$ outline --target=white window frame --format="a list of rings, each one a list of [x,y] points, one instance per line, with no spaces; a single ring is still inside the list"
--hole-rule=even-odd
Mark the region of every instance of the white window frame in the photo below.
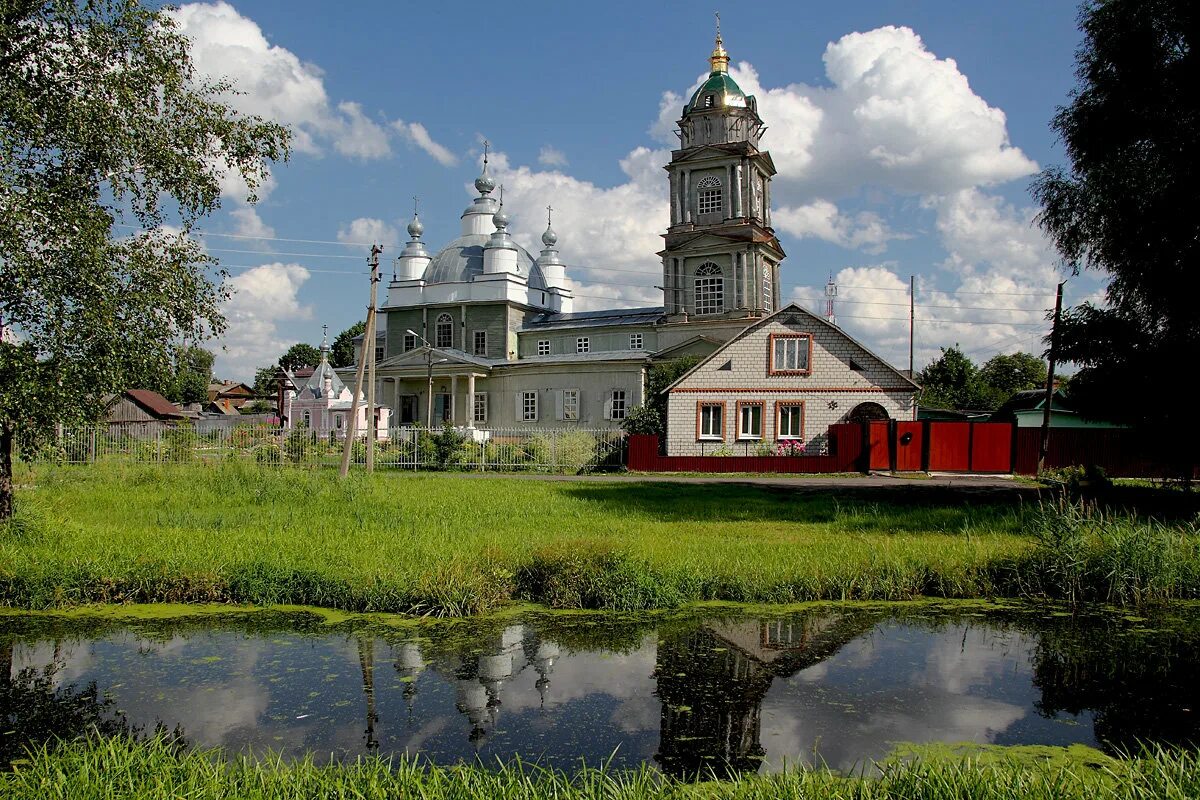
[[[453,317],[448,313],[443,313],[436,318],[435,327],[435,347],[442,348],[448,348],[453,347]],[[443,326],[445,326],[448,340],[444,345],[443,343]]]
[[[644,338],[642,333],[631,333],[629,339],[629,350],[642,350],[644,347]]]
[[[524,391],[520,393],[521,401],[521,418],[523,422],[536,422],[538,419],[538,393],[535,391]]]
[[[626,418],[628,409],[627,398],[627,392],[623,389],[613,389],[610,393],[608,418],[612,420],[623,420]]]
[[[724,312],[724,298],[723,294],[724,284],[723,272],[719,265],[712,262],[705,262],[696,269],[694,281],[694,307],[696,316],[718,314]]]
[[[801,401],[781,401],[777,403],[776,416],[776,439],[789,441],[803,439],[803,427],[804,407]],[[796,431],[792,432],[789,430],[785,432],[784,420],[785,414],[790,417],[794,414],[794,419]]]
[[[340,431],[344,425],[344,420],[342,414],[334,414],[335,428]]]
[[[737,408],[738,427],[737,432],[737,440],[757,441],[763,439],[763,420],[765,404],[757,401],[750,402],[739,402]],[[754,415],[751,409],[757,409],[757,431],[747,430],[748,424],[754,421]]]
[[[773,283],[769,268],[764,272],[763,281],[763,311],[769,313],[773,310],[773,293],[772,289]]]
[[[537,355],[542,356],[551,355],[551,344],[550,340],[537,340]]]
[[[697,192],[697,214],[702,215],[723,212],[723,190],[720,188],[712,188],[708,189],[702,189]]]
[[[577,337],[576,352],[579,353],[590,353],[590,337]]]
[[[312,428],[312,419],[311,410],[305,409],[302,414],[302,420],[304,427],[308,428]]]
[[[771,336],[770,369],[770,374],[791,374],[804,375],[811,374],[811,336],[807,334],[798,335],[788,334],[776,334]]]
[[[477,424],[486,424],[488,416],[488,392],[475,392],[473,396],[472,407],[473,422]]]
[[[473,347],[472,351],[473,355],[486,357],[488,344],[487,330],[475,330],[473,333]],[[482,348],[481,345],[481,338],[482,340]]]
[[[698,411],[698,439],[702,441],[724,441],[724,422],[725,404],[718,402],[708,402],[700,401]],[[714,421],[716,430],[712,430]]]
[[[565,421],[579,421],[581,406],[580,399],[580,391],[577,389],[567,389],[562,391],[562,419]]]

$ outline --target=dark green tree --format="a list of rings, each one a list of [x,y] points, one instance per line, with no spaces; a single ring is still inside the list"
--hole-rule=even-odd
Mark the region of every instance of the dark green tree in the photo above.
[[[993,400],[981,378],[979,368],[956,346],[948,348],[942,348],[941,355],[919,372],[916,380],[922,387],[919,403],[924,407],[966,410],[985,410]]]
[[[186,346],[177,350],[175,357],[175,371],[167,396],[174,403],[204,403],[208,397],[208,387],[212,382],[212,369],[215,354],[199,346]]]
[[[664,390],[697,364],[701,360],[699,356],[685,356],[653,364],[647,372],[645,409],[638,409],[636,413],[631,415],[632,420],[626,429],[634,433],[652,433],[664,438],[666,427],[668,398]]]
[[[279,365],[270,365],[272,366],[258,368],[255,373],[254,384],[255,394],[264,397],[271,397],[275,396],[277,389],[276,379],[280,369]]]
[[[979,376],[989,400],[987,408],[994,409],[1007,400],[1014,392],[1045,387],[1048,364],[1036,356],[1022,352],[1013,354],[998,354],[989,359],[980,370]]]
[[[28,439],[60,422],[88,421],[100,416],[103,396],[169,373],[172,341],[204,339],[223,330],[224,275],[190,234],[197,222],[220,205],[222,175],[238,173],[252,189],[262,182],[268,162],[288,156],[289,132],[282,126],[234,111],[224,100],[232,86],[195,75],[187,41],[164,9],[144,7],[135,0],[5,0],[0,3],[0,275],[0,320],[19,334],[19,344],[0,343],[0,521],[12,514],[12,456],[16,438]]]
[[[1053,240],[1066,266],[1076,273],[1089,268],[1109,276],[1104,305],[1087,303],[1065,310],[1059,329],[1061,358],[1080,366],[1072,381],[1072,398],[1083,414],[1133,423],[1148,433],[1171,433],[1145,439],[1170,441],[1169,452],[1180,456],[1179,468],[1190,473],[1200,439],[1188,403],[1156,402],[1145,393],[1166,375],[1175,375],[1192,362],[1200,345],[1200,317],[1195,306],[1200,287],[1200,218],[1194,210],[1200,203],[1200,91],[1200,68],[1195,49],[1200,30],[1200,7],[1192,0],[1110,0],[1084,2],[1079,19],[1084,38],[1076,56],[1077,86],[1068,105],[1059,109],[1051,125],[1065,147],[1070,166],[1047,169],[1032,186],[1033,197],[1043,206],[1037,222]]]
[[[279,365],[285,370],[292,371],[302,367],[316,367],[320,362],[321,354],[317,348],[305,343],[296,343],[287,350],[279,359]]]
[[[335,338],[331,348],[330,359],[330,364],[336,368],[348,367],[355,364],[359,353],[355,352],[353,339],[357,336],[365,335],[366,321],[360,321],[338,334]]]

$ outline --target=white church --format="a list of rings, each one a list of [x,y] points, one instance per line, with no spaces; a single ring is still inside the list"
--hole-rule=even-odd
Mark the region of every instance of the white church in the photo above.
[[[771,225],[771,179],[777,173],[770,154],[759,147],[764,128],[755,97],[746,95],[728,73],[729,58],[718,32],[708,79],[690,96],[677,123],[680,145],[667,165],[670,218],[661,252],[663,306],[577,312],[557,238],[549,224],[541,237],[543,248],[535,257],[513,240],[485,154],[483,171],[474,184],[478,194],[461,215],[460,235],[432,254],[422,240],[424,227],[416,216],[407,227],[410,239],[399,258],[379,312],[376,395],[385,424],[540,429],[619,427],[631,409],[645,402],[646,372],[653,363],[696,354],[704,360],[669,389],[668,449],[670,454],[748,453],[781,443],[819,450],[830,424],[860,419],[913,419],[918,385],[831,323],[795,305],[780,306],[780,264],[785,255]]]

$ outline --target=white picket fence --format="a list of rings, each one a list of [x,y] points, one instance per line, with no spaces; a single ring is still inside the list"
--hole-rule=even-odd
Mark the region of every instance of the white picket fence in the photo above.
[[[344,443],[331,432],[303,429],[283,430],[265,426],[242,426],[201,433],[189,426],[170,427],[159,423],[64,428],[37,453],[40,460],[77,464],[113,462],[162,464],[201,461],[244,461],[267,465],[311,467],[339,465]],[[605,429],[487,429],[402,427],[390,429],[375,445],[375,465],[379,468],[422,470],[524,471],[570,474],[620,468],[625,462],[625,432]],[[360,465],[366,461],[366,441],[361,439],[352,445],[352,463]]]

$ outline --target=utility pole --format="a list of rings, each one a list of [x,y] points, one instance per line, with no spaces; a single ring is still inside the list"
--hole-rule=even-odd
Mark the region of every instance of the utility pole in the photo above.
[[[367,412],[369,419],[369,436],[366,446],[366,470],[373,473],[378,430],[378,419],[375,401],[376,377],[376,320],[377,286],[381,277],[379,273],[379,255],[384,248],[373,244],[369,261],[371,269],[370,304],[368,315],[366,336],[363,349],[368,355]]]
[[[374,353],[374,325],[378,261],[378,255],[383,249],[373,244],[371,257],[368,262],[371,266],[371,301],[368,309],[363,341],[358,360],[355,389],[352,398],[350,411],[339,474],[343,478],[347,476],[352,453],[352,447],[357,435],[357,420],[359,401],[363,386],[365,368],[367,364],[368,348],[372,357]]]
[[[910,293],[909,342],[909,378],[914,380],[914,343],[915,321],[915,276],[910,274]]]
[[[1049,447],[1051,413],[1054,390],[1054,375],[1056,363],[1058,345],[1059,325],[1061,314],[1064,282],[1059,282],[1057,289],[1056,303],[1051,334],[1051,341],[1048,362],[1048,371],[1045,392],[1041,439],[1037,468],[1037,474],[1042,474]]]

